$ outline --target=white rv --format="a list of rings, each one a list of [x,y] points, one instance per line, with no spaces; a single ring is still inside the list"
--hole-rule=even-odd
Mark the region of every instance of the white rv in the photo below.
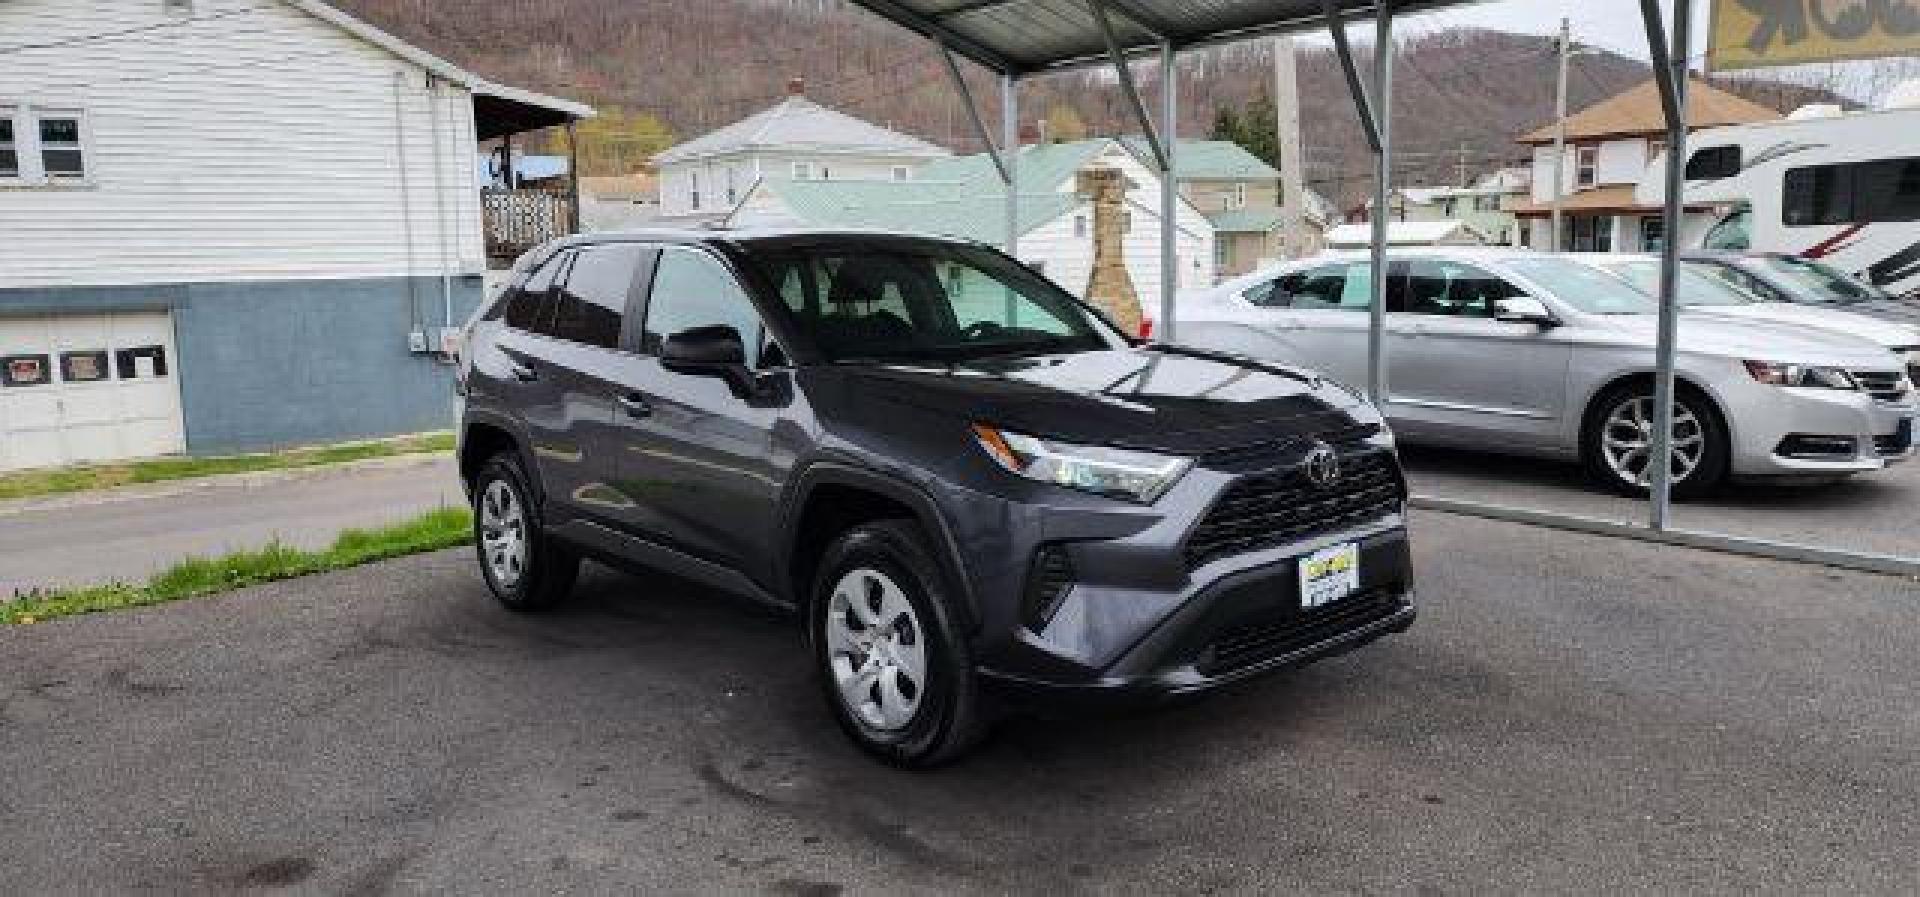
[[[1687,204],[1712,204],[1729,210],[1704,236],[1700,249],[1781,253],[1819,260],[1897,295],[1920,295],[1920,101],[1920,89],[1896,91],[1899,108],[1847,113],[1834,106],[1807,106],[1783,120],[1700,130],[1689,137],[1685,197]],[[1656,204],[1664,200],[1665,156],[1650,165],[1635,194],[1640,203]]]

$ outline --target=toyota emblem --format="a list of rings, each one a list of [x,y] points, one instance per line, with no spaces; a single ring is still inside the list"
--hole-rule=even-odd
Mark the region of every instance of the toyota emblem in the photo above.
[[[1319,442],[1310,449],[1301,465],[1307,479],[1316,486],[1324,488],[1334,485],[1340,477],[1340,459],[1335,450],[1324,442]]]

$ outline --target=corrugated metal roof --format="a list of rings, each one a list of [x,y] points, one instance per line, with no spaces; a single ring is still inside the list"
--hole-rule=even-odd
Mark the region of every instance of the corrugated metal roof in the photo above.
[[[1003,191],[982,192],[978,182],[808,181],[768,180],[762,187],[776,195],[795,216],[812,226],[873,228],[939,235],[996,244],[1006,242],[1006,211]],[[1019,198],[1019,228],[1023,234],[1064,214],[1080,201],[1075,193],[1023,192]]]
[[[880,126],[821,105],[801,96],[789,96],[778,104],[749,117],[673,147],[654,157],[657,165],[736,151],[764,148],[775,149],[797,149],[820,152],[869,153],[882,156],[935,157],[948,155],[948,151],[925,140]]]
[[[1235,142],[1219,140],[1180,140],[1175,149],[1175,171],[1177,180],[1201,180],[1210,179],[1233,180],[1266,179],[1276,180],[1281,177],[1280,172]],[[1152,159],[1152,150],[1143,137],[1136,135],[1122,138],[1131,150],[1144,161]]]
[[[1084,0],[852,0],[857,4],[991,68],[1014,75],[1068,67],[1102,59],[1107,48],[1099,27]],[[1324,0],[1103,0],[1117,41],[1125,52],[1152,50],[1164,40],[1177,49],[1267,35],[1325,29]],[[1393,5],[1400,14],[1466,4],[1477,0],[1404,0]],[[1331,0],[1346,18],[1374,14],[1377,0]]]

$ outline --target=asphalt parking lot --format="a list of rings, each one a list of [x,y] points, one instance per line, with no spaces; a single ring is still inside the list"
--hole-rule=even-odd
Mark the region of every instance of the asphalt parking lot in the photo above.
[[[1761,481],[1730,483],[1710,497],[1675,504],[1671,519],[1676,527],[1849,550],[1920,558],[1920,458],[1876,472],[1829,484],[1786,484]],[[1589,483],[1578,465],[1406,445],[1402,458],[1415,494],[1483,502],[1645,524],[1648,513],[1646,502],[1610,494]]]
[[[1168,713],[1067,723],[1016,719],[976,758],[940,772],[910,775],[874,766],[840,739],[807,679],[796,633],[786,620],[678,583],[595,571],[576,606],[551,618],[513,617],[490,604],[464,551],[450,551],[173,606],[0,630],[1,893],[298,889],[326,893],[627,891],[796,893],[1262,891],[1366,892],[1731,891],[1911,893],[1919,885],[1920,587],[1911,582],[1421,512],[1415,522],[1424,616],[1412,631],[1351,655]]]

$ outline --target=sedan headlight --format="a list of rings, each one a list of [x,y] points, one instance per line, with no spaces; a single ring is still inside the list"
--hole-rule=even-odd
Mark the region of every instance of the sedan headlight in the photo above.
[[[1756,381],[1778,386],[1856,390],[1860,388],[1851,374],[1842,368],[1748,360],[1744,364]]]
[[[973,432],[983,450],[1005,469],[1028,478],[1106,496],[1143,503],[1152,503],[1192,467],[1192,459],[1141,451],[1074,444],[1015,433],[984,425],[973,425]]]

